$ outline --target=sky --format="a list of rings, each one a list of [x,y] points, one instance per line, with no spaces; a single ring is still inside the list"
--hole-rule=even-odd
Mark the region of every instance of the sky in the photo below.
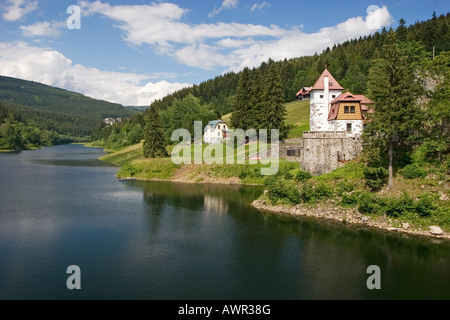
[[[182,88],[205,81],[230,71],[238,72],[246,67],[256,67],[268,59],[281,60],[319,53],[328,47],[352,39],[372,34],[384,27],[397,28],[399,19],[404,18],[408,25],[431,18],[434,11],[438,15],[450,12],[449,0],[370,0],[326,0],[322,1],[282,0],[184,0],[177,1],[147,0],[0,0],[0,75],[34,81],[76,92],[98,99],[119,103],[125,106],[148,106],[154,101]]]

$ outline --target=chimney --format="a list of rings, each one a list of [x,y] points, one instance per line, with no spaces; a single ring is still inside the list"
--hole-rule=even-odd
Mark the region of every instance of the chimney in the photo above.
[[[329,99],[330,99],[329,77],[326,75],[324,78],[324,102],[327,112],[328,112],[326,116],[328,119],[329,113],[330,103]]]

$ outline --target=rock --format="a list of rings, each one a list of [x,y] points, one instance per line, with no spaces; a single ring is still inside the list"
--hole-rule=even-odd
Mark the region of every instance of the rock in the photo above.
[[[443,230],[440,227],[436,226],[430,226],[429,229],[431,234],[436,235],[442,235],[444,234]]]
[[[401,229],[397,228],[390,228],[387,230],[392,231],[401,231]]]
[[[441,191],[439,191],[440,196],[441,194],[440,200],[443,201],[448,201],[448,197]]]
[[[367,217],[363,217],[362,220],[363,223],[368,223],[370,219]]]
[[[408,223],[403,223],[402,225],[403,229],[408,230],[409,230],[410,226],[410,224]]]

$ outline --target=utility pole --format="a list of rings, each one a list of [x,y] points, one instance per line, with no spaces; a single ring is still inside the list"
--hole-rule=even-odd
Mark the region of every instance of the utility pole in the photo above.
[[[435,58],[435,46],[433,46],[433,61]]]

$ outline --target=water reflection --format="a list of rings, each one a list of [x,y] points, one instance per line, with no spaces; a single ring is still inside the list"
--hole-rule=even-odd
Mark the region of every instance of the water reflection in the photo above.
[[[0,298],[99,299],[396,299],[450,299],[450,246],[448,242],[436,244],[427,239],[410,237],[338,223],[264,213],[251,208],[250,203],[262,193],[261,187],[221,186],[132,181],[120,183],[114,176],[117,169],[96,167],[94,161],[103,152],[76,146],[62,146],[0,157]],[[82,268],[84,289],[76,296],[65,288],[65,267],[76,263]],[[374,264],[382,268],[382,291],[369,291],[366,287],[367,267]],[[78,160],[94,166],[77,165]]]

